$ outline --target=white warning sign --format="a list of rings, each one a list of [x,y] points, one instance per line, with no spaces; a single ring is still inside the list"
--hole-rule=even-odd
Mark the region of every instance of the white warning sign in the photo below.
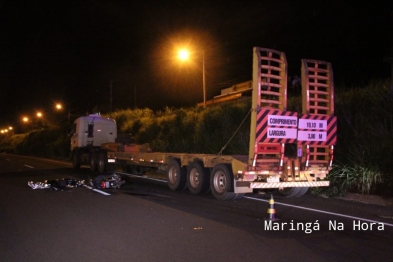
[[[268,128],[267,138],[279,138],[296,139],[297,137],[297,129],[289,128]]]
[[[288,116],[272,115],[268,115],[268,125],[271,126],[280,126],[297,127],[297,123],[298,119],[296,116]]]
[[[299,119],[299,124],[298,128],[301,129],[311,129],[326,130],[327,128],[327,120],[322,120],[304,119]]]
[[[298,134],[298,140],[303,141],[326,141],[326,132],[308,131],[300,131],[299,129]]]

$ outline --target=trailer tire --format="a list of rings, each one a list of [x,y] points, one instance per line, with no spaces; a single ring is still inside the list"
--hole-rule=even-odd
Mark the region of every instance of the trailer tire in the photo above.
[[[171,161],[170,159],[167,169],[167,181],[168,187],[172,190],[182,190],[186,189],[187,185],[186,177],[187,173],[186,169],[185,167],[181,167],[180,162],[176,159],[172,159]]]
[[[92,172],[95,172],[97,170],[97,166],[96,155],[93,153],[92,152],[89,156],[90,168]]]
[[[308,191],[308,187],[295,187],[291,188],[285,188],[282,190],[278,190],[278,193],[283,196],[286,196],[287,198],[298,197],[302,196]]]
[[[98,157],[98,162],[97,167],[98,165],[98,172],[100,173],[104,173],[106,171],[107,167],[107,157],[105,153],[103,152],[101,152]]]
[[[217,164],[213,169],[211,173],[210,180],[210,185],[211,191],[215,198],[219,200],[225,201],[235,199],[236,195],[233,191],[233,173],[230,166],[225,164]]]
[[[79,169],[81,165],[81,161],[79,153],[77,150],[75,150],[72,155],[72,164],[74,169]]]
[[[201,193],[207,194],[210,190],[209,171],[208,169],[204,167],[202,162],[200,161],[195,161],[188,166],[187,177],[187,185],[190,193],[194,195],[198,195]]]
[[[309,189],[309,187],[301,187],[301,188],[300,192],[296,195],[296,197],[300,197],[306,194]]]

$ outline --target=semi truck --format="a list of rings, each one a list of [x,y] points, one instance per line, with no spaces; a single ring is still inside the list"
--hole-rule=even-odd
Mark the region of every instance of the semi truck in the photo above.
[[[247,193],[264,190],[277,190],[280,194],[290,197],[298,197],[304,195],[310,187],[329,187],[327,176],[332,167],[334,148],[337,138],[337,120],[334,114],[334,93],[333,72],[331,63],[323,61],[306,59],[301,59],[301,86],[302,108],[301,112],[287,111],[288,67],[285,52],[254,46],[253,51],[251,108],[250,112],[251,118],[249,150],[248,155],[226,155],[160,152],[152,152],[148,145],[137,145],[130,143],[116,141],[117,131],[115,120],[97,115],[84,116],[75,120],[71,140],[71,148],[73,167],[78,169],[81,164],[89,164],[92,171],[104,172],[122,166],[124,170],[150,170],[166,174],[167,184],[171,190],[183,190],[188,189],[191,194],[197,195],[211,192],[217,200],[229,200],[240,199]]]

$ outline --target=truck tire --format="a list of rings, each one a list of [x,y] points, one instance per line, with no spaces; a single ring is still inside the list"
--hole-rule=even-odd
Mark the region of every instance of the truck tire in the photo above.
[[[81,165],[81,163],[80,156],[78,151],[74,151],[72,155],[72,164],[74,169],[79,169]]]
[[[167,169],[167,179],[168,187],[172,190],[182,190],[186,189],[187,185],[186,177],[187,173],[185,167],[181,167],[180,162],[176,159],[172,159],[171,161],[170,159]]]
[[[306,194],[309,188],[310,187],[302,187],[300,192],[296,195],[296,197],[300,197]]]
[[[190,193],[194,195],[198,195],[201,193],[207,194],[210,190],[209,171],[208,169],[203,166],[202,162],[198,161],[195,161],[189,165],[187,175],[187,186]]]
[[[299,197],[303,196],[307,192],[309,188],[307,187],[296,187],[292,188],[285,188],[282,190],[278,190],[278,193],[283,196],[285,196],[289,198],[294,197]]]
[[[105,153],[103,152],[101,152],[98,157],[98,172],[100,173],[104,173],[106,171],[107,167],[107,157]]]
[[[90,168],[92,172],[95,172],[97,169],[97,164],[96,157],[94,153],[93,153],[89,155]]]
[[[225,164],[217,164],[213,169],[211,173],[210,180],[210,185],[211,191],[214,196],[216,199],[225,201],[235,199],[236,195],[233,191],[233,173],[230,166]]]

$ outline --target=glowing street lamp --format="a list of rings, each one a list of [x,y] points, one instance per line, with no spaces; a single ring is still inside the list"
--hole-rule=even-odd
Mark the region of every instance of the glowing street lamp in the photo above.
[[[183,49],[179,51],[178,56],[180,60],[187,60],[189,57],[189,52],[187,50]]]
[[[37,112],[36,115],[38,118],[42,118],[43,114],[41,112]]]
[[[22,120],[23,122],[28,123],[29,122],[29,118],[27,117],[23,117]]]
[[[61,111],[64,109],[63,105],[61,103],[57,103],[55,106],[56,110]],[[68,120],[68,124],[70,122],[70,118],[71,112],[70,114],[70,109],[66,110],[68,111],[67,116]]]
[[[203,104],[205,108],[206,106],[206,90],[205,73],[205,54],[203,49],[202,54],[202,67],[203,85]],[[183,61],[189,59],[189,51],[185,49],[180,49],[178,53],[178,58]]]

